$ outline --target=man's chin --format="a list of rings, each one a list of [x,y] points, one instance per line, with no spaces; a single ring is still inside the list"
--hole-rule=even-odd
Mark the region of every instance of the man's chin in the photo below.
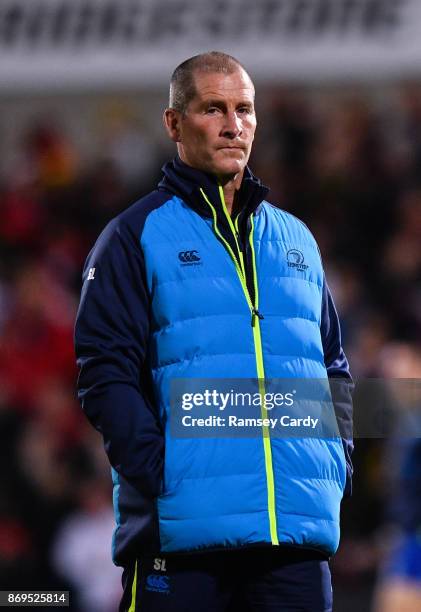
[[[224,163],[216,164],[214,170],[214,174],[220,177],[234,177],[244,170],[246,164],[244,160],[236,160],[226,160]]]

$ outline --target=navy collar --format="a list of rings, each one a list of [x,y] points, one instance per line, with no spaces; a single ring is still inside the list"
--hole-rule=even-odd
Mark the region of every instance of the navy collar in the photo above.
[[[177,155],[172,161],[164,165],[162,169],[164,176],[157,188],[173,193],[178,196],[202,216],[211,218],[212,214],[199,189],[203,190],[219,214],[223,214],[219,191],[219,186],[216,176],[191,167],[184,163]],[[255,177],[247,166],[245,170],[239,193],[241,213],[248,217],[253,213],[258,213],[258,209],[265,198],[269,190],[259,179]]]

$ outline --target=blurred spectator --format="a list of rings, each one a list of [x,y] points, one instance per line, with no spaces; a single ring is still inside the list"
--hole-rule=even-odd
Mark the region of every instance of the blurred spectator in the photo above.
[[[82,476],[80,484],[74,492],[79,501],[78,510],[68,516],[59,529],[52,550],[53,563],[56,569],[73,587],[73,608],[85,612],[116,612],[121,596],[121,570],[110,563],[111,535],[115,525],[113,512],[109,502],[111,494],[111,488],[108,482],[97,476],[88,477]]]
[[[74,298],[54,276],[46,266],[40,263],[30,262],[19,269],[14,280],[14,292],[10,301],[9,310],[0,335],[0,382],[9,394],[9,401],[22,409],[29,410],[33,407],[40,388],[50,376],[58,376],[69,382],[73,382],[76,372],[72,343],[73,321],[75,310]]]
[[[65,186],[71,184],[74,180],[77,170],[77,155],[70,142],[66,137],[62,129],[55,125],[53,118],[49,117],[42,120],[30,127],[24,138],[24,148],[27,162],[42,187],[46,189]]]
[[[382,360],[385,375],[388,379],[403,374],[407,377],[401,381],[394,380],[389,389],[399,410],[399,423],[389,444],[384,462],[390,468],[387,480],[388,489],[386,518],[389,531],[384,530],[385,540],[383,547],[384,557],[373,606],[373,612],[418,612],[421,608],[421,420],[421,352],[416,346],[407,344],[393,344],[383,351]]]
[[[140,184],[144,190],[148,191],[154,187],[153,181],[157,179],[156,172],[159,165],[159,152],[156,142],[148,133],[141,121],[129,106],[114,102],[103,109],[102,118],[103,124],[104,140],[102,149],[105,157],[112,162],[120,176],[126,188],[131,189]]]
[[[16,176],[4,186],[1,194],[0,205],[0,213],[2,221],[0,228],[0,237],[5,246],[13,247],[19,245],[24,248],[34,248],[38,243],[40,234],[46,219],[45,211],[42,200],[42,192],[34,181],[29,181],[24,177]]]

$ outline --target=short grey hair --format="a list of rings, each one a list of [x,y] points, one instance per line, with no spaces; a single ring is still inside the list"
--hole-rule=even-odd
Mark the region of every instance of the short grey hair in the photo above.
[[[194,76],[195,73],[220,73],[231,74],[239,70],[243,70],[251,79],[244,67],[237,59],[232,56],[222,52],[216,51],[212,51],[191,57],[180,64],[174,71],[171,78],[170,84],[169,107],[185,114],[189,103],[196,96],[196,90]]]

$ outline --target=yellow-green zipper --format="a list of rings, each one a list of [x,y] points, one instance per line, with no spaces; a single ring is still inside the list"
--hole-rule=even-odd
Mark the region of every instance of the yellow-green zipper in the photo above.
[[[251,215],[251,230],[249,239],[252,255],[255,304],[252,303],[247,286],[243,255],[238,242],[236,234],[238,230],[238,215],[235,221],[235,228],[226,207],[222,185],[218,187],[224,213],[226,217],[234,237],[240,258],[240,265],[230,245],[222,235],[217,226],[217,211],[201,188],[200,190],[204,199],[210,207],[212,212],[215,232],[224,244],[234,263],[245,296],[252,315],[252,324],[259,392],[263,401],[261,401],[261,413],[262,419],[267,419],[268,415],[264,400],[265,394],[265,377],[261,336],[260,323],[258,312],[258,291],[256,261],[253,241],[254,227],[253,217]],[[275,506],[275,500],[273,466],[269,428],[263,425],[263,439],[268,497],[268,509],[271,540],[273,545],[278,545],[277,526]]]
[[[135,565],[135,569],[133,581],[132,586],[132,591],[131,604],[128,612],[135,612],[136,608],[136,602],[137,582],[137,561],[136,559]]]
[[[277,525],[275,505],[275,499],[273,465],[269,427],[263,425],[263,440],[268,493],[268,507],[270,528],[271,540],[273,545],[279,545],[277,533]],[[265,384],[265,376],[260,325],[260,319],[256,316],[255,323],[252,327],[253,331],[255,350],[257,371],[259,386],[259,391],[261,398],[264,398],[266,393]],[[254,223],[253,216],[251,216],[251,231],[249,236],[249,240],[252,253],[254,289],[255,297],[255,310],[258,311],[259,303],[256,263],[255,253],[253,240],[254,230]],[[268,414],[264,401],[261,401],[261,409],[262,419],[268,418]]]
[[[253,313],[254,308],[249,295],[246,283],[245,274],[243,267],[239,265],[238,261],[230,245],[223,236],[220,232],[217,225],[217,215],[216,211],[214,207],[206,195],[202,188],[200,190],[205,200],[210,207],[212,212],[214,224],[214,230],[215,232],[224,244],[232,259],[235,265],[236,270],[251,312]],[[237,247],[240,253],[238,242],[234,230],[234,235]],[[225,201],[223,198],[222,202],[224,210],[227,213],[225,205]],[[230,218],[230,225],[232,229],[232,221]]]
[[[243,271],[244,274],[244,278],[246,278],[245,271],[244,259],[242,250],[240,249],[239,248],[239,253]],[[235,221],[234,223],[235,227],[236,235],[239,235],[239,230],[238,226],[239,214],[238,214],[235,219]],[[222,194],[221,200],[224,202],[223,198],[222,200],[223,195],[223,191]]]

